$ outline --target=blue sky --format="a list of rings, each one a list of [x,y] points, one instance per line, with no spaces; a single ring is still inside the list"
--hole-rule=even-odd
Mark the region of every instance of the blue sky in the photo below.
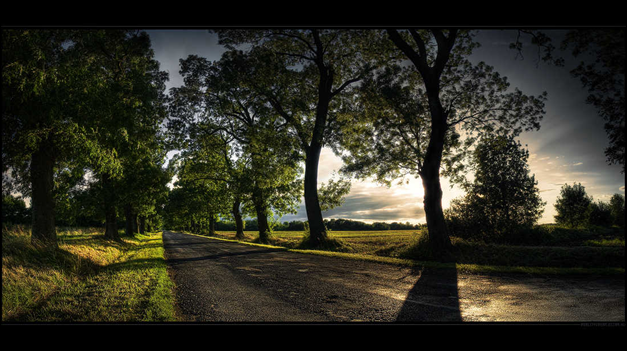
[[[614,193],[625,194],[625,179],[618,166],[608,166],[604,153],[607,142],[602,119],[593,107],[585,103],[587,93],[578,80],[570,76],[569,70],[574,67],[575,61],[567,60],[566,67],[560,68],[537,62],[535,48],[526,48],[523,59],[516,57],[516,52],[509,48],[509,43],[515,40],[517,34],[513,31],[485,30],[480,32],[476,38],[482,45],[472,53],[471,61],[483,61],[492,66],[502,75],[507,76],[512,88],[517,87],[528,95],[539,95],[544,91],[548,91],[548,100],[545,107],[546,113],[542,121],[540,130],[522,134],[519,139],[523,145],[527,145],[530,155],[529,164],[531,173],[535,174],[543,200],[547,202],[541,223],[553,222],[554,204],[563,184],[581,183],[595,200],[607,201]],[[419,179],[408,178],[410,184],[388,188],[368,181],[353,181],[352,189],[343,206],[323,213],[324,218],[345,218],[371,222],[375,221],[425,223],[422,186]],[[179,60],[193,54],[217,61],[225,50],[217,44],[217,38],[204,30],[181,30],[148,30],[156,57],[161,62],[161,69],[170,72],[169,88],[184,84],[179,74]],[[341,160],[328,149],[323,149],[319,167],[319,182],[326,182],[341,166]],[[447,207],[452,199],[464,195],[458,187],[451,188],[447,180],[443,179],[443,207]],[[306,219],[303,203],[298,214],[283,216],[282,221]],[[559,36],[563,31],[547,31]]]

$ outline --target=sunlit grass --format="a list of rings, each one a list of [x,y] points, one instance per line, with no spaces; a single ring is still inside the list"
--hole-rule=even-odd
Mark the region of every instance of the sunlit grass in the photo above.
[[[161,233],[137,235],[133,238],[123,237],[122,242],[114,242],[106,240],[101,229],[94,228],[72,229],[58,229],[59,251],[39,251],[30,244],[30,233],[27,227],[2,228],[2,320],[12,322],[114,322],[175,321],[173,287],[166,270]]]
[[[454,249],[455,263],[458,269],[467,272],[513,272],[545,274],[624,274],[624,230],[594,228],[590,230],[580,229],[572,230],[548,225],[536,227],[533,240],[539,244],[533,245],[524,245],[490,244],[470,241],[455,237],[451,238]],[[413,230],[364,231],[329,231],[329,237],[343,242],[342,250],[304,250],[299,246],[304,236],[304,231],[275,231],[272,237],[272,245],[300,252],[331,256],[340,256],[348,258],[384,262],[403,265],[450,266],[452,264],[440,263],[431,257],[427,244],[426,230]],[[218,231],[214,237],[231,240],[235,240],[235,231]],[[256,231],[246,231],[244,242],[252,243],[258,235]]]

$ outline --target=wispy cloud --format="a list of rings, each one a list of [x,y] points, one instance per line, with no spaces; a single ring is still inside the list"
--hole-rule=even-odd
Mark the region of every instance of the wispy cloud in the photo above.
[[[572,164],[574,166],[578,166],[583,164],[583,162],[580,162]]]

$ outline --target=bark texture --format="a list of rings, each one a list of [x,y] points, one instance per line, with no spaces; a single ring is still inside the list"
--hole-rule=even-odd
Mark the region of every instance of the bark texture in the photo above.
[[[54,154],[53,148],[50,142],[45,142],[40,145],[39,149],[32,154],[30,172],[32,191],[31,199],[32,217],[32,232],[31,241],[34,246],[40,248],[51,248],[53,249],[58,247],[54,216],[55,212],[55,206],[53,194]]]

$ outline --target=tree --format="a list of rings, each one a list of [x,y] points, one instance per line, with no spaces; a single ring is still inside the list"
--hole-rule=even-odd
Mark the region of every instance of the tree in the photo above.
[[[187,148],[220,159],[220,168],[216,162],[206,162],[210,166],[204,171],[198,171],[198,178],[220,180],[227,183],[232,196],[232,212],[238,226],[238,234],[243,238],[243,227],[241,223],[240,204],[244,204],[244,211],[257,217],[260,242],[268,242],[271,230],[268,218],[273,210],[279,214],[295,210],[296,201],[300,194],[300,188],[295,181],[299,174],[298,153],[293,151],[295,139],[283,131],[284,127],[277,122],[278,116],[257,93],[244,84],[245,76],[253,69],[250,57],[240,52],[231,51],[224,54],[221,60],[214,62],[193,55],[181,61],[181,73],[186,81],[183,87],[173,89],[170,121],[175,139],[184,140]],[[224,169],[223,175],[211,175],[211,169]]]
[[[609,146],[604,150],[608,163],[622,165],[621,173],[625,172],[625,28],[582,28],[569,30],[566,34],[560,46],[561,50],[570,50],[574,58],[581,57],[582,61],[570,72],[573,77],[580,79],[583,87],[588,89],[589,94],[585,102],[596,108],[599,114],[605,121],[604,127],[609,140]],[[552,43],[552,38],[543,31],[523,30],[518,32],[530,35],[532,44],[538,46],[540,59],[558,66],[565,66],[565,58],[554,55],[555,47]],[[509,46],[522,52],[522,42],[518,38],[516,42]]]
[[[521,229],[530,228],[538,221],[543,211],[542,207],[547,203],[541,201],[535,176],[530,176],[527,162],[529,154],[513,137],[489,136],[481,140],[473,152],[473,160],[472,165],[475,177],[473,182],[464,185],[466,193],[464,199],[454,202],[449,211],[449,218],[457,224],[456,235],[461,236],[472,233],[485,239],[501,239],[518,233]]]
[[[24,200],[15,197],[11,195],[3,195],[2,200],[2,223],[5,224],[11,223],[12,224],[27,224],[30,220],[30,211],[26,206]]]
[[[170,181],[173,175],[173,169],[168,169],[164,168],[164,164],[167,150],[162,147],[160,141],[153,144],[152,154],[146,154],[142,156],[137,155],[132,159],[125,159],[124,176],[119,188],[120,195],[120,202],[124,210],[126,222],[126,234],[131,236],[138,232],[143,234],[146,231],[147,219],[156,215],[158,207],[166,201],[167,195],[167,185]]]
[[[84,31],[56,30],[2,30],[2,63],[3,67],[2,84],[2,140],[3,174],[10,170],[14,183],[19,184],[21,194],[31,197],[32,217],[32,242],[36,247],[57,248],[55,221],[55,200],[54,196],[55,170],[61,163],[70,168],[82,168],[88,164],[103,174],[114,175],[119,171],[119,163],[116,158],[115,151],[97,142],[98,130],[93,128],[92,123],[97,117],[89,112],[97,107],[90,105],[102,83],[93,70],[93,51],[85,50],[84,43],[88,40]]]
[[[621,227],[625,227],[625,196],[618,194],[614,194],[610,200],[609,204],[611,215],[612,220],[612,224]]]
[[[121,172],[115,175],[95,169],[95,178],[99,180],[96,186],[105,216],[105,237],[114,240],[120,240],[117,225],[117,215],[118,207],[131,206],[123,201],[134,195],[123,194],[125,181],[131,182],[133,170],[139,160],[150,157],[158,148],[157,136],[161,123],[165,119],[164,94],[167,72],[159,71],[159,63],[154,58],[149,36],[145,32],[121,30],[89,30],[82,33],[84,40],[74,45],[89,54],[90,68],[94,93],[90,95],[84,112],[90,115],[90,127],[97,131],[95,138],[101,144],[114,151],[117,159],[121,161]],[[130,175],[124,178],[124,170]],[[132,215],[132,208],[128,215]]]
[[[430,245],[435,257],[446,259],[451,246],[448,230],[444,218],[441,201],[440,170],[457,182],[464,171],[463,160],[474,141],[479,137],[493,133],[517,135],[524,130],[538,129],[547,93],[537,97],[527,96],[517,89],[510,91],[508,81],[485,63],[473,64],[466,58],[477,44],[473,40],[473,32],[451,29],[413,30],[400,32],[394,28],[384,32],[399,52],[387,65],[368,77],[362,84],[359,104],[353,113],[359,122],[346,123],[344,146],[352,152],[344,157],[346,172],[355,173],[361,177],[375,176],[378,181],[389,184],[390,180],[409,174],[421,177],[424,190],[424,202]]]
[[[198,233],[205,232],[211,235],[215,235],[215,224],[218,218],[222,214],[227,214],[230,208],[228,199],[229,195],[227,191],[225,182],[217,180],[202,178],[202,174],[194,173],[193,168],[194,159],[184,159],[178,174],[180,179],[173,185],[181,187],[184,191],[187,210],[188,214],[187,218],[190,222],[189,228]]]
[[[372,68],[373,56],[369,56],[369,48],[377,38],[372,31],[312,29],[308,30],[292,29],[278,29],[274,30],[219,30],[220,43],[232,49],[241,44],[251,44],[251,51],[257,51],[257,74],[249,78],[247,82],[257,93],[262,95],[285,122],[286,126],[298,137],[300,148],[305,157],[304,197],[309,227],[309,239],[312,246],[322,246],[328,238],[324,224],[317,186],[318,166],[322,147],[334,140],[335,125],[342,100],[350,97],[354,85]]]
[[[555,216],[556,223],[571,227],[575,227],[587,224],[589,219],[590,211],[590,206],[592,202],[592,198],[586,194],[585,187],[579,183],[577,184],[573,183],[573,185],[564,184],[561,189],[560,194],[556,201],[555,206],[557,213]]]
[[[589,215],[588,224],[597,226],[601,226],[608,227],[612,225],[612,215],[609,203],[601,201],[595,201],[590,203],[588,211]]]

